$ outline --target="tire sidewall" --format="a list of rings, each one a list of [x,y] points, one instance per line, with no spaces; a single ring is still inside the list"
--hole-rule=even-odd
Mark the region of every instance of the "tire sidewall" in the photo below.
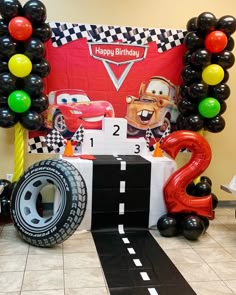
[[[47,160],[39,162],[27,169],[14,188],[11,200],[11,215],[15,226],[21,235],[25,238],[40,240],[49,238],[50,237],[55,237],[63,232],[68,232],[68,237],[73,233],[75,229],[68,228],[71,224],[74,216],[78,215],[78,201],[79,197],[78,186],[78,174],[76,175],[75,170],[71,169],[71,167],[66,161],[53,159],[54,160]],[[24,198],[27,196],[26,192],[30,191],[35,199],[35,207],[36,205],[36,201],[39,191],[39,189],[31,185],[35,183],[39,180],[45,181],[45,179],[49,179],[59,189],[61,200],[61,202],[57,213],[53,215],[52,220],[44,227],[34,226],[31,222],[27,224],[27,218],[24,212],[24,206],[25,202]],[[34,210],[33,205],[29,205],[30,209]],[[76,229],[80,224],[76,224]],[[65,239],[67,238],[65,234],[63,234]],[[47,185],[47,182],[43,187]],[[40,191],[42,189],[41,185]],[[34,203],[33,199],[32,204]],[[82,221],[82,217],[80,222]]]

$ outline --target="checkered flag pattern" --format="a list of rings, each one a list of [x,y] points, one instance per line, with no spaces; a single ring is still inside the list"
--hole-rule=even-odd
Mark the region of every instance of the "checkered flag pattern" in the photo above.
[[[149,150],[152,151],[154,150],[154,146],[156,142],[156,140],[150,128],[148,126],[148,129],[146,131],[146,136],[145,134],[146,141],[146,145]]]
[[[52,153],[53,151],[53,149],[47,146],[46,142],[45,141],[45,137],[43,136],[40,136],[36,137],[28,139],[28,153]]]
[[[64,23],[54,22],[50,22],[49,24],[52,30],[52,43],[54,47],[58,47],[74,40],[82,38],[86,38],[88,42],[99,42],[110,43],[119,41],[123,43],[132,44],[139,44],[143,45],[149,42],[156,42],[158,51],[163,52],[182,44],[187,31],[170,29],[164,29],[132,27],[118,26],[97,25],[81,24]]]
[[[171,134],[171,128],[169,125],[163,133],[159,141],[160,143],[161,144],[164,138]]]
[[[79,143],[83,142],[84,136],[84,128],[81,124],[74,134],[71,139],[71,140]]]
[[[65,139],[64,138],[58,130],[54,129],[49,133],[48,133],[46,137],[45,136],[45,141],[48,147],[49,147],[54,150],[55,149],[57,149],[65,145],[64,144]]]

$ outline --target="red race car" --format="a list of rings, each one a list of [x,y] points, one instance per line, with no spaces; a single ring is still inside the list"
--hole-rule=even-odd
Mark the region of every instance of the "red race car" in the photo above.
[[[51,129],[57,129],[63,136],[68,132],[75,132],[81,124],[86,129],[102,129],[102,121],[104,117],[114,117],[114,110],[112,105],[107,101],[91,101],[83,90],[71,89],[64,89],[50,92],[48,97],[49,99],[49,106],[47,110],[43,113],[44,119],[44,127]]]

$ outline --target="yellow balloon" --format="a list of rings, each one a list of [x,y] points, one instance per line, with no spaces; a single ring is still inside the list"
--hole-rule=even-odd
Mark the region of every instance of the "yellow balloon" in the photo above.
[[[220,83],[224,78],[224,71],[222,67],[220,65],[216,64],[212,64],[204,68],[204,69],[202,73],[202,78],[205,83],[209,85],[216,85]]]
[[[14,76],[22,78],[27,76],[28,75],[29,75],[32,70],[32,63],[31,61],[26,55],[22,54],[15,54],[9,59],[8,63],[8,67],[10,71]]]

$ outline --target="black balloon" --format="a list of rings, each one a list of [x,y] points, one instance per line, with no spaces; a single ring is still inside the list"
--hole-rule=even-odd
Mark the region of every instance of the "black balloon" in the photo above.
[[[197,104],[196,104],[192,102],[186,98],[182,98],[179,102],[177,106],[179,111],[182,115],[186,117],[192,114],[197,112],[198,107]]]
[[[208,228],[210,223],[209,224],[209,219],[207,217],[201,216],[200,217],[203,222],[205,227],[205,231],[207,231]]]
[[[234,64],[235,63],[235,59],[234,55],[231,51],[225,50],[221,52],[215,55],[214,54],[213,60],[212,58],[213,63],[219,64],[222,68],[227,69],[231,68]]]
[[[185,37],[184,39],[184,43],[188,50],[192,51],[200,48],[204,46],[204,42],[202,38],[198,36],[196,32],[188,32]]]
[[[194,66],[204,67],[211,64],[211,54],[205,49],[203,49],[201,48],[192,53],[191,60],[191,61]]]
[[[8,96],[4,95],[0,95],[0,108],[4,108],[8,107]]]
[[[197,30],[198,32],[206,34],[214,30],[217,20],[215,16],[215,15],[210,12],[202,12],[197,18]]]
[[[212,182],[210,178],[206,176],[201,176],[200,179],[201,182],[205,182],[209,184],[211,186],[212,186]]]
[[[30,60],[34,62],[34,61],[38,61],[42,59],[45,55],[46,52],[45,47],[42,41],[41,41],[37,38],[33,37],[24,42],[25,49],[24,50],[24,54],[29,57]]]
[[[45,21],[47,16],[46,13],[46,8],[44,4],[41,1],[37,0],[30,0],[26,2],[26,3],[23,7],[23,15],[27,18],[34,24],[36,24],[41,23]]]
[[[21,14],[22,8],[22,7],[19,1],[17,0],[1,0],[0,3],[0,13],[4,19],[9,20]]]
[[[185,217],[182,222],[182,233],[186,239],[191,240],[193,241],[198,239],[205,231],[205,226],[203,221],[200,217],[193,215],[189,215]]]
[[[47,60],[43,58],[41,60],[36,63],[33,63],[32,66],[32,73],[38,74],[39,76],[43,78],[47,76],[49,74],[50,70],[50,66]]]
[[[234,45],[235,45],[234,39],[230,36],[228,39],[228,41],[227,45],[225,49],[231,51],[234,49]]]
[[[195,99],[201,99],[207,97],[208,91],[208,87],[205,83],[199,82],[195,83],[194,83],[189,87],[188,92],[191,97]]]
[[[201,117],[201,116],[197,114],[192,114],[194,115],[191,115],[185,118],[184,122],[183,126],[184,124],[185,129],[193,131],[197,131],[201,130],[204,126],[204,121]]]
[[[23,79],[24,87],[23,85],[23,90],[29,94],[31,96],[40,96],[43,91],[44,87],[44,83],[42,78],[39,75],[35,74],[31,74],[29,75]]]
[[[186,27],[188,31],[196,31],[197,29],[197,17],[192,17],[187,23]]]
[[[187,185],[186,190],[187,194],[194,196],[195,194],[195,184],[193,181],[191,182]]]
[[[186,129],[184,124],[185,122],[185,117],[183,115],[179,114],[176,120],[176,126],[177,130],[182,130]]]
[[[229,35],[233,34],[236,30],[236,20],[233,16],[229,15],[224,15],[226,16],[223,16],[218,20],[216,25],[216,29],[222,31],[228,35]]]
[[[219,100],[226,100],[230,95],[230,89],[228,85],[224,83],[223,83],[216,85],[212,87],[209,87],[209,94],[213,97]]]
[[[212,198],[212,205],[213,209],[217,209],[216,208],[218,204],[218,200],[217,196],[213,193],[211,194]]]
[[[179,92],[180,96],[184,97],[188,95],[188,86],[186,84],[182,84],[179,89]]]
[[[31,99],[31,109],[32,109],[37,112],[40,113],[44,111],[48,108],[49,104],[48,97],[45,95],[43,94],[39,96],[34,98],[32,96]]]
[[[0,108],[0,127],[7,128],[13,127],[16,123],[17,123],[18,119],[15,113],[13,112],[8,108]]]
[[[9,94],[15,90],[16,90],[16,84],[17,78],[9,72],[3,72],[5,73],[0,73],[0,94],[5,94],[5,95]]]
[[[9,181],[5,179],[0,179],[0,186],[3,186],[3,191],[0,193],[1,197],[4,196],[8,196],[10,195],[12,190],[11,189],[12,186],[10,181]]]
[[[34,131],[39,130],[41,128],[43,121],[42,116],[41,116],[36,112],[32,110],[29,110],[28,112],[22,113],[19,120],[23,127],[29,130]]]
[[[8,64],[8,60],[7,60],[3,58],[1,59],[0,60],[0,73],[6,72],[9,71]]]
[[[4,19],[0,19],[0,36],[3,36],[8,34],[8,24]]]
[[[210,194],[211,192],[211,186],[206,182],[198,182],[195,186],[196,197],[197,196],[206,196]]]
[[[218,115],[222,115],[224,112],[225,114],[225,112],[227,109],[227,105],[225,101],[220,101],[220,111]]]
[[[221,83],[225,83],[228,82],[229,78],[229,72],[226,70],[224,70],[224,77],[222,81],[221,82]]]
[[[191,58],[192,52],[188,50],[184,53],[183,58],[183,64],[185,65],[189,65],[191,62]]]
[[[17,44],[15,40],[9,36],[1,36],[0,39],[0,56],[2,56],[8,58],[9,58],[15,54],[18,53],[17,48]]]
[[[192,84],[194,82],[200,82],[202,78],[202,72],[190,65],[186,65],[183,69],[181,73],[181,76],[185,84]]]
[[[52,31],[50,26],[46,23],[43,23],[38,25],[33,29],[33,33],[32,36],[38,38],[43,42],[44,42],[48,41],[51,37],[52,35]]]
[[[223,117],[219,115],[215,117],[210,119],[205,120],[205,124],[204,126],[206,130],[211,132],[214,133],[218,133],[222,131],[225,127],[225,121]]]
[[[171,237],[175,236],[179,234],[178,223],[176,218],[174,215],[166,214],[162,216],[158,219],[157,227],[161,235],[167,237]]]

